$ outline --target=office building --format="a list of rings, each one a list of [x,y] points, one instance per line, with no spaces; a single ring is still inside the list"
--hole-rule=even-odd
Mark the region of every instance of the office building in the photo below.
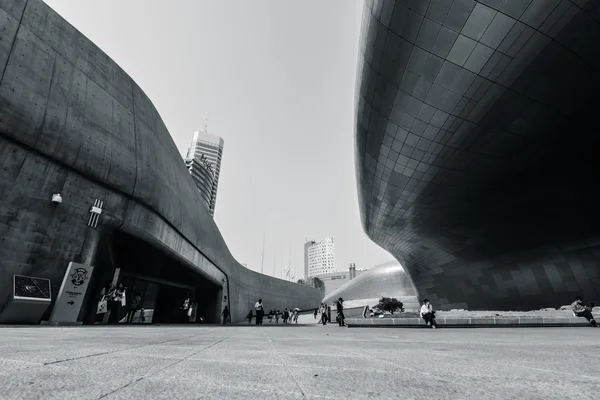
[[[213,180],[209,207],[211,215],[214,215],[216,204],[217,195],[224,145],[224,141],[221,137],[214,135],[208,133],[207,123],[205,123],[202,130],[194,132],[192,141],[187,153],[186,159],[193,159],[200,156],[204,157],[210,165],[213,171]]]
[[[203,206],[210,210],[212,195],[213,191],[214,177],[213,167],[202,154],[191,159],[185,159],[185,164],[193,179],[199,191],[203,201]]]
[[[312,277],[334,272],[335,272],[335,246],[333,237],[329,237],[320,241],[312,240],[305,242],[304,249],[305,276],[307,280]]]

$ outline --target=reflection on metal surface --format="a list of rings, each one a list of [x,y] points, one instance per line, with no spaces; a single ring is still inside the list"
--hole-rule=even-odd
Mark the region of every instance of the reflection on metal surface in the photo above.
[[[358,197],[362,225],[367,235],[401,262],[421,298],[430,298],[438,309],[503,310],[527,310],[568,305],[576,294],[595,302],[600,296],[600,210],[595,202],[600,138],[597,134],[600,80],[600,32],[597,17],[600,13],[599,1],[518,0],[390,1],[364,1],[357,72],[355,146]]]
[[[328,304],[334,302],[340,297],[344,298],[346,308],[361,307],[367,305],[372,306],[377,303],[378,299],[383,296],[397,298],[405,304],[405,309],[413,309],[418,302],[416,297],[416,293],[409,277],[398,262],[393,261],[388,263],[377,266],[368,270],[350,281],[329,295],[324,298],[324,302]]]

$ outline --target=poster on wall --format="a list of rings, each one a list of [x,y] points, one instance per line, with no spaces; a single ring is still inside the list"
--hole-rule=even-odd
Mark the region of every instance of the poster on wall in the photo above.
[[[61,285],[50,319],[50,323],[76,323],[91,277],[94,267],[73,262],[70,262]]]
[[[49,279],[18,275],[14,275],[13,288],[14,300],[51,302],[51,288]]]

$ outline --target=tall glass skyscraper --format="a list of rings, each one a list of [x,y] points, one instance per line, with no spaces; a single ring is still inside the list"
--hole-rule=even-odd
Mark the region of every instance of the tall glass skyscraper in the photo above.
[[[193,139],[187,154],[186,159],[190,160],[202,156],[209,162],[213,170],[213,178],[209,209],[211,214],[214,215],[219,180],[220,168],[222,159],[224,144],[224,140],[219,136],[208,134],[206,122],[202,130],[194,132]]]

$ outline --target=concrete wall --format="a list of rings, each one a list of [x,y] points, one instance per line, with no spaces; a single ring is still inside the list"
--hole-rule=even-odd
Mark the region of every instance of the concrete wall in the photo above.
[[[245,268],[235,261],[208,211],[199,206],[202,200],[163,121],[149,99],[128,75],[104,53],[40,0],[0,1],[0,194],[0,311],[10,297],[12,275],[19,274],[51,278],[55,296],[69,261],[93,259],[93,249],[100,233],[121,228],[154,238],[187,262],[189,266],[208,277],[226,276],[233,321],[243,319],[258,297],[262,297],[268,308],[296,306],[304,308],[315,307],[319,302],[319,293],[314,289],[261,275]],[[87,227],[89,210],[95,199],[104,200],[104,210],[97,232]],[[64,204],[53,206],[50,202],[51,194],[61,192]]]

